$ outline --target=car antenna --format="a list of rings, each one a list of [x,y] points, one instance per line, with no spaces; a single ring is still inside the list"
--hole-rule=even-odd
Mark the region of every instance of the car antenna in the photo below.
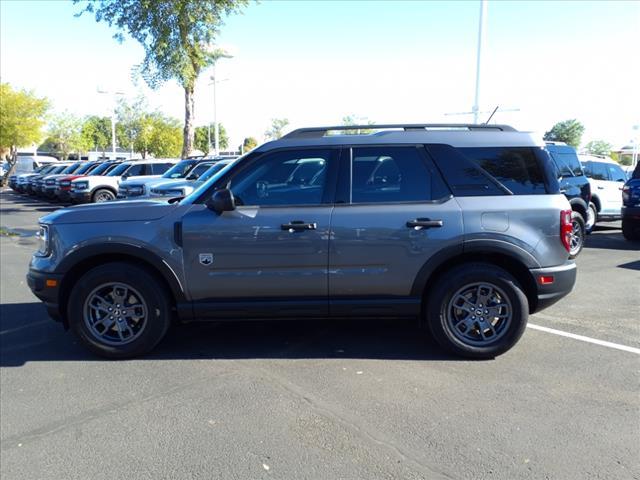
[[[492,112],[488,119],[482,124],[486,125],[488,124],[488,123],[492,118],[499,108],[499,106],[498,104]]]

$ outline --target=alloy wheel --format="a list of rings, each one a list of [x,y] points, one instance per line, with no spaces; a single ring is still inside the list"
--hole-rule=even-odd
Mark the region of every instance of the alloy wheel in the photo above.
[[[148,311],[146,302],[139,292],[127,284],[112,282],[98,286],[88,295],[84,305],[83,314],[85,326],[95,339],[107,345],[118,346],[132,342],[140,336],[146,326],[148,318]]]
[[[513,310],[510,300],[502,289],[495,285],[487,282],[468,284],[456,291],[448,303],[446,311],[446,325],[449,331],[460,341],[471,346],[483,346],[493,343],[501,338],[506,334],[513,319]]]

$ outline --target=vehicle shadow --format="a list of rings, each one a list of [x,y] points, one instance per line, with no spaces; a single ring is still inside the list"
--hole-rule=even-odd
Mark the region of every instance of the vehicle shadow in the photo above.
[[[620,230],[609,228],[606,230],[594,231],[591,235],[587,236],[584,248],[587,249],[599,249],[620,250],[635,251],[640,250],[638,243],[627,241],[623,236]]]
[[[442,361],[462,360],[441,350],[415,322],[400,320],[297,320],[196,323],[172,326],[164,340],[148,355],[135,360],[244,359],[314,359],[337,358]],[[65,332],[61,325],[49,319],[41,303],[4,304],[0,306],[0,367],[19,367],[29,362],[50,361],[108,361],[94,355],[85,349],[71,332]]]
[[[640,261],[634,261],[623,264],[616,266],[620,268],[640,271]]]

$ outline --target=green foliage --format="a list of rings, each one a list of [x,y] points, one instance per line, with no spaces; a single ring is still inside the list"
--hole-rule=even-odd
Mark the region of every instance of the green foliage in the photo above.
[[[94,14],[97,22],[105,21],[109,26],[115,26],[119,31],[113,36],[122,43],[125,32],[141,44],[146,52],[140,71],[147,84],[153,88],[170,79],[176,79],[185,90],[185,121],[183,155],[189,154],[194,141],[193,116],[193,94],[196,80],[203,69],[211,65],[219,58],[226,56],[224,51],[212,47],[226,16],[239,12],[241,8],[248,4],[247,0],[91,0],[78,15],[86,12]]]
[[[81,129],[81,135],[84,144],[89,146],[89,148],[95,151],[105,151],[110,148],[111,142],[111,119],[107,117],[93,116],[86,117]]]
[[[56,151],[60,153],[63,160],[67,159],[70,152],[90,151],[91,145],[87,143],[87,138],[82,136],[82,127],[83,123],[80,118],[68,112],[64,112],[54,116],[50,122],[48,130],[49,136],[49,140]]]
[[[286,128],[289,124],[289,120],[285,118],[273,118],[270,128],[265,131],[264,135],[267,140],[276,140],[282,137],[284,128]]]
[[[545,141],[554,141],[563,142],[576,148],[580,145],[582,135],[583,135],[585,128],[577,119],[570,119],[555,124],[550,131],[546,132],[543,137]]]
[[[253,137],[246,137],[244,140],[240,150],[245,153],[250,151],[257,147],[258,145],[258,141]]]
[[[213,123],[208,126],[200,126],[195,128],[195,137],[194,144],[195,148],[207,154],[213,151],[215,141],[214,136],[215,127]],[[229,137],[223,124],[219,123],[218,125],[219,131],[219,150],[226,150],[229,145]],[[211,151],[209,148],[209,129],[210,127],[211,145]]]
[[[590,154],[597,155],[603,155],[607,156],[611,153],[612,145],[607,142],[600,140],[594,140],[596,141],[591,141],[587,143],[585,147],[586,151]]]
[[[7,83],[0,83],[0,149],[10,149],[14,154],[18,147],[27,146],[42,139],[42,128],[45,122],[45,115],[49,107],[48,99],[36,97],[32,92],[21,90],[15,90]]]
[[[354,115],[348,115],[342,118],[342,126],[361,125],[374,125],[374,122],[365,117],[357,117]],[[371,129],[350,129],[342,131],[341,130],[341,134],[369,134],[374,131]]]
[[[182,144],[182,130],[180,122],[177,119],[165,116],[159,113],[154,113],[148,116],[150,117],[147,126],[147,135],[143,138],[148,139],[147,152],[158,158],[163,157],[176,157],[180,156]]]

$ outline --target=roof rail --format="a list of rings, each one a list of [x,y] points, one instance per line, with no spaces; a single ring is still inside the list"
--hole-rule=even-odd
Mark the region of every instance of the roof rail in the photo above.
[[[443,129],[466,129],[470,131],[478,130],[507,131],[516,131],[513,127],[506,125],[465,124],[439,123],[433,123],[431,124],[393,124],[371,125],[346,125],[323,127],[313,127],[296,129],[280,138],[284,139],[317,138],[326,136],[327,132],[332,131],[359,130],[401,129],[405,131],[416,131],[434,129],[434,130]]]

